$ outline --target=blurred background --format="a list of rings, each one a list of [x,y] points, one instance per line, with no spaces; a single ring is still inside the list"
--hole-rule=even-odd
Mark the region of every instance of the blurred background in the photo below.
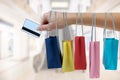
[[[107,12],[111,12],[120,13],[120,0],[0,0],[0,80],[75,80],[73,79],[80,80],[93,80],[89,78],[89,68],[85,73],[79,72],[65,73],[61,73],[53,71],[40,71],[39,73],[35,73],[32,66],[33,60],[33,58],[36,54],[43,53],[39,51],[42,49],[40,38],[36,38],[29,35],[21,31],[22,26],[26,18],[30,19],[38,23],[41,21],[41,18],[44,13],[49,11],[51,10],[71,12],[94,12],[98,13]],[[93,79],[95,80],[120,80],[120,63],[118,66],[118,70],[116,71],[105,71],[103,67],[102,65],[101,67],[101,77],[98,79]],[[88,44],[90,40],[91,35],[90,34],[90,28],[91,27],[87,26],[84,29],[84,33],[86,37],[87,55],[88,53]],[[96,39],[101,41],[101,61],[102,59],[102,44],[103,36],[100,34],[104,32],[102,28],[97,28],[97,36],[100,36]],[[69,28],[69,33],[71,38],[73,38],[75,33],[75,25],[71,25],[73,26]],[[59,31],[60,39],[61,40],[62,40],[64,36],[62,30]],[[109,30],[108,34],[110,35],[111,31]],[[78,27],[78,35],[80,29]],[[116,33],[119,34],[119,32]]]

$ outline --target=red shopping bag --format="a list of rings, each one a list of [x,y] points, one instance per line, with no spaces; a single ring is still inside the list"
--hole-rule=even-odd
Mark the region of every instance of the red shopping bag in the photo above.
[[[81,70],[85,70],[86,68],[86,57],[85,44],[85,37],[83,36],[76,36],[75,39],[75,69]]]
[[[77,36],[75,38],[75,56],[74,61],[75,69],[78,70],[86,70],[86,57],[85,44],[85,37],[83,36]],[[78,17],[78,13],[76,16],[76,33],[77,31],[77,25]],[[83,35],[83,25],[82,27],[82,35]],[[81,25],[82,23],[82,15],[81,17]],[[77,33],[75,34],[77,35]]]

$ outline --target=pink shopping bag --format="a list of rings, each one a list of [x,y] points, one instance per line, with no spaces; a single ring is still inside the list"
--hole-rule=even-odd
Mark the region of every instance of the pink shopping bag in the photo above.
[[[99,78],[100,76],[100,42],[98,41],[93,41],[95,42],[90,42],[90,56],[89,54],[90,60],[90,78]]]
[[[93,26],[95,23],[95,14],[93,14],[93,18],[92,23],[93,24],[92,27],[92,31],[90,32],[92,32],[91,36],[91,40],[89,48],[89,68],[90,78],[99,78],[100,76],[100,42],[98,41],[96,41],[96,26],[95,29],[95,41],[93,41]]]

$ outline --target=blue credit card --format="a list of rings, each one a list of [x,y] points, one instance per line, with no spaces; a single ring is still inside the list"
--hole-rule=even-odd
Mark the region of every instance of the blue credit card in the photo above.
[[[25,19],[22,29],[23,30],[28,33],[32,34],[34,36],[39,37],[41,32],[36,30],[38,29],[37,28],[41,25],[37,23],[32,21],[33,20]]]

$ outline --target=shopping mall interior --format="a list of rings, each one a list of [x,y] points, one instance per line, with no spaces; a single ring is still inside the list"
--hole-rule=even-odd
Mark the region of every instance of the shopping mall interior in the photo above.
[[[77,71],[64,73],[59,70],[55,70],[41,69],[37,71],[39,72],[35,72],[33,65],[34,65],[34,57],[39,54],[41,55],[41,58],[43,58],[44,50],[45,50],[44,46],[44,42],[43,40],[44,34],[37,38],[30,35],[21,30],[22,27],[25,19],[30,19],[38,23],[40,23],[42,18],[42,15],[46,12],[50,11],[51,10],[57,11],[74,12],[81,12],[85,13],[86,12],[90,13],[94,12],[99,13],[109,12],[120,13],[120,0],[0,0],[0,80],[120,80],[120,57],[119,55],[118,65],[118,69],[114,71],[110,70],[105,70],[102,64],[103,49],[103,28],[97,28],[97,40],[101,41],[100,44],[100,49],[101,47],[100,54],[101,59],[100,61],[101,65],[100,66],[100,78],[92,79],[89,78],[89,68],[88,66],[86,71]],[[59,38],[61,43],[65,36],[69,36],[72,40],[73,39],[75,32],[75,25],[71,25],[68,30],[68,31],[67,35],[64,35],[64,30],[59,30]],[[84,31],[86,38],[87,61],[89,62],[89,42],[91,37],[90,32],[91,34],[91,27],[89,26],[85,26]],[[112,31],[108,29],[108,35],[111,35]],[[119,31],[116,31],[119,40],[120,34],[119,36]],[[81,30],[80,29],[79,27],[77,33],[79,34]],[[82,25],[77,25],[80,26]]]

